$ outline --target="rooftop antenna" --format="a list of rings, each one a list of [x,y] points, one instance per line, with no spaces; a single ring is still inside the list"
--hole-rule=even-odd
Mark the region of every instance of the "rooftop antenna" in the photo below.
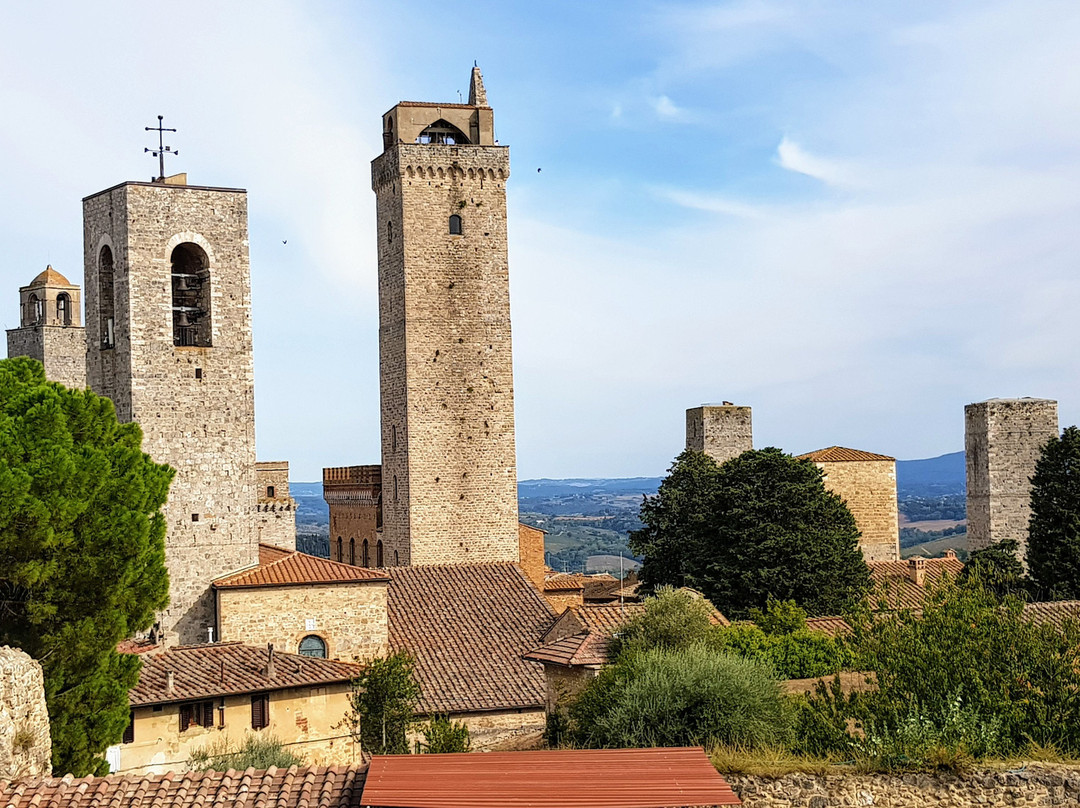
[[[157,131],[159,135],[159,146],[156,150],[149,148],[144,148],[144,153],[150,152],[154,156],[159,158],[159,177],[155,180],[162,183],[165,179],[164,168],[164,157],[166,153],[177,155],[179,154],[178,150],[172,150],[172,148],[163,144],[163,132],[176,132],[176,128],[167,128],[163,127],[163,116],[157,115],[159,127],[145,127],[145,131]]]

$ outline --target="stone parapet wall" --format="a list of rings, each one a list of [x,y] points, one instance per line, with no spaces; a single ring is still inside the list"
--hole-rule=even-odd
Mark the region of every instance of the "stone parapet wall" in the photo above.
[[[47,777],[51,775],[51,741],[49,720],[45,698],[43,674],[40,664],[19,649],[0,645],[0,780]]]
[[[880,808],[975,808],[1011,808],[1023,806],[1080,806],[1080,769],[1055,766],[1032,766],[1012,771],[985,771],[960,774],[933,774],[923,773],[858,775],[854,774],[821,775],[799,774],[771,777],[726,774],[725,777],[748,808],[851,808],[869,806]]]

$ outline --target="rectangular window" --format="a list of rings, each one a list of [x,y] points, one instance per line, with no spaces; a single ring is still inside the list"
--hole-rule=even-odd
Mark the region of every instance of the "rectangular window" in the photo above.
[[[198,726],[212,728],[215,723],[215,713],[213,700],[180,704],[180,732],[184,732],[191,727]]]
[[[130,713],[128,726],[125,728],[122,740],[122,743],[129,744],[134,742],[134,713],[132,710]]]
[[[256,730],[264,728],[269,725],[269,693],[263,693],[257,694],[251,696],[251,727]]]

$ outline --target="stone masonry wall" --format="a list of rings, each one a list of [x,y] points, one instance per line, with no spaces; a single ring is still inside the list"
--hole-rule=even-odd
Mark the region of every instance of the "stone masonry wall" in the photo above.
[[[287,461],[264,461],[255,463],[257,496],[256,517],[257,542],[295,551],[296,543],[296,512],[297,506],[289,491],[289,465]]]
[[[28,779],[46,777],[51,775],[51,744],[49,720],[45,698],[43,675],[40,664],[19,649],[0,645],[0,780]]]
[[[240,641],[249,645],[272,643],[281,651],[297,654],[300,641],[312,633],[326,641],[328,657],[348,661],[356,657],[367,659],[387,653],[388,641],[386,582],[365,582],[272,588],[266,587],[223,589],[217,591],[219,629],[221,641]]]
[[[165,510],[167,522],[166,559],[170,577],[170,605],[161,618],[167,644],[205,641],[206,627],[215,624],[211,580],[257,563],[253,372],[246,195],[244,191],[146,183],[126,183],[84,199],[84,241],[88,379],[92,389],[113,399],[120,421],[138,421],[144,433],[143,449],[155,459],[177,469]],[[171,258],[175,246],[191,243],[204,252],[209,264],[212,347],[176,347],[173,340]],[[111,249],[114,260],[115,345],[103,348],[98,270],[103,246]]]
[[[1080,806],[1080,772],[1075,768],[1032,766],[1009,772],[976,772],[963,774],[831,775],[807,775],[799,774],[776,777],[724,775],[747,808],[851,808],[869,806],[880,808],[976,808],[1016,808],[1032,806]]]
[[[543,530],[521,523],[518,528],[519,542],[520,565],[524,573],[539,591],[543,592],[546,571],[545,556],[545,534]]]
[[[7,331],[7,357],[26,356],[39,360],[44,366],[47,379],[75,389],[86,388],[86,358],[85,329],[77,326],[29,326]]]
[[[965,409],[965,444],[967,487],[967,532],[969,548],[976,549],[1007,539],[1019,541],[1019,558],[1025,557],[1030,508],[1030,479],[1043,446],[1058,435],[1057,402],[1050,400],[1025,398],[1021,399],[995,399],[967,405]]]
[[[753,448],[752,431],[752,411],[750,407],[726,405],[719,406],[703,406],[686,410],[686,449],[707,454],[720,464]]]
[[[867,561],[888,561],[899,560],[898,511],[895,465],[894,460],[867,461],[823,462],[815,464],[823,471],[825,488],[844,499],[861,533],[860,546]]]
[[[505,185],[509,172],[508,148],[494,146],[397,144],[373,161],[373,185],[377,199],[380,310],[380,340],[384,541],[390,555],[399,550],[401,564],[453,564],[519,560],[513,389]],[[462,218],[463,235],[450,235],[448,221],[453,214]]]

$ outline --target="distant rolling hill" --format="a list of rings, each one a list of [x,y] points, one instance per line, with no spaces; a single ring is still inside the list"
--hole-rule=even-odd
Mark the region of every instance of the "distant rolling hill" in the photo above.
[[[926,459],[897,461],[897,484],[899,496],[935,496],[964,493],[966,489],[965,468],[965,454],[961,451]]]

